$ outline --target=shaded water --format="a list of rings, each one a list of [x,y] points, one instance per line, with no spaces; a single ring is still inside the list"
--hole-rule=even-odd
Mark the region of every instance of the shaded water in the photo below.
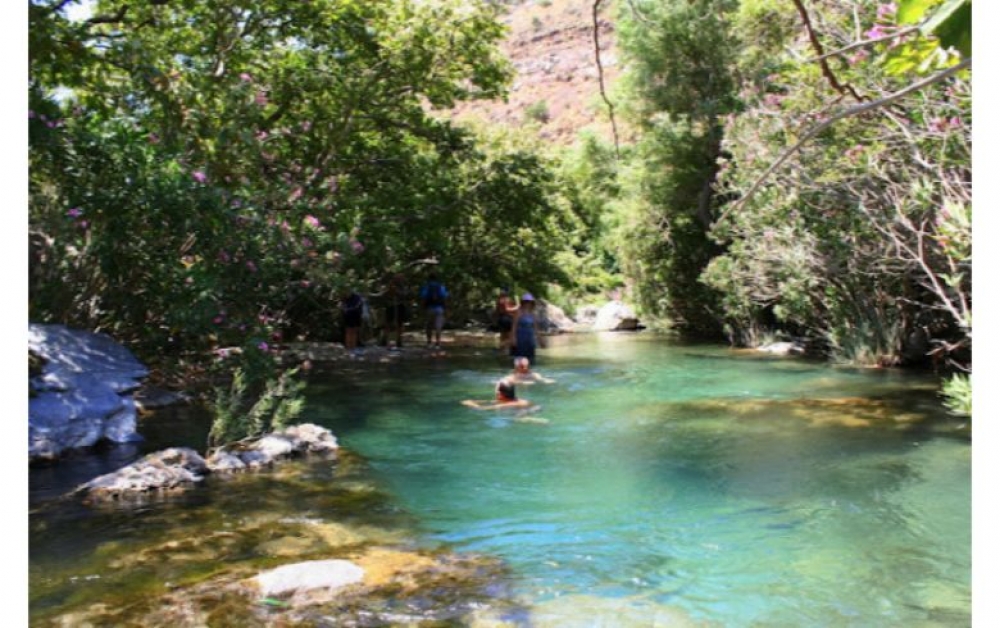
[[[899,372],[841,369],[801,360],[761,358],[714,346],[683,346],[647,334],[558,337],[537,368],[557,384],[520,386],[518,394],[543,406],[534,416],[549,423],[526,423],[499,412],[479,412],[458,405],[460,399],[490,397],[493,380],[509,367],[487,350],[457,352],[436,361],[342,368],[314,378],[304,419],[331,427],[343,445],[364,457],[368,467],[340,478],[325,465],[305,465],[274,478],[246,478],[133,512],[93,513],[78,507],[41,507],[31,520],[31,611],[37,616],[104,599],[127,600],[167,581],[195,577],[223,561],[256,560],[259,540],[172,572],[168,561],[122,561],[156,539],[201,534],[245,518],[306,516],[339,520],[349,511],[350,499],[337,500],[339,482],[372,482],[386,497],[367,505],[378,526],[416,526],[425,542],[501,556],[510,567],[513,591],[532,613],[525,620],[537,625],[649,625],[651,620],[739,625],[968,625],[970,609],[971,492],[969,432],[944,414],[934,394],[936,380]],[[60,480],[33,472],[32,501],[45,504]]]

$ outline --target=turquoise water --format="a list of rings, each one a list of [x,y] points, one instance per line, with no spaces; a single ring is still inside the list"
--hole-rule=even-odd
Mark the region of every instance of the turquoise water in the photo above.
[[[459,405],[461,399],[490,397],[494,379],[509,368],[488,350],[457,352],[441,360],[332,372],[313,385],[306,419],[331,427],[345,445],[368,459],[378,482],[419,521],[429,540],[503,557],[514,569],[516,594],[551,625],[648,625],[653,616],[732,626],[963,625],[970,624],[971,512],[969,430],[943,413],[934,392],[936,379],[891,371],[844,369],[798,359],[763,358],[714,346],[684,346],[644,334],[559,337],[541,355],[538,370],[558,383],[518,387],[519,395],[541,405],[531,424],[499,412],[479,412]]]

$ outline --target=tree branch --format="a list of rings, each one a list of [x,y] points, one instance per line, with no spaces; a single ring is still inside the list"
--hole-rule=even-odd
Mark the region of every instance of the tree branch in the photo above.
[[[598,13],[602,0],[595,0],[592,8],[593,26],[593,36],[596,62],[598,70],[598,74],[600,93],[608,108],[614,142],[616,159],[620,160],[619,139],[617,127],[614,112],[614,106],[606,94],[603,68],[600,55],[599,32],[599,18]]]
[[[833,72],[826,60],[823,47],[816,34],[813,28],[810,17],[801,0],[793,0],[806,28],[810,41],[817,54],[823,74],[834,89],[841,93],[849,92],[857,101],[861,102],[865,99],[849,84],[842,84]]]
[[[971,66],[972,59],[969,57],[952,67],[919,81],[880,99],[845,109],[822,123],[815,126],[804,134],[795,145],[787,150],[756,180],[747,193],[723,211],[716,223],[717,224],[732,211],[740,207],[753,197],[766,180],[790,157],[797,152],[811,139],[840,120],[862,114],[894,102],[912,93],[950,77]]]
[[[919,26],[915,26],[887,35],[872,39],[858,41],[845,47],[839,49],[824,53],[816,57],[806,60],[806,62],[821,62],[828,58],[846,53],[856,49],[870,46],[885,41],[903,37],[913,33],[919,31]]]

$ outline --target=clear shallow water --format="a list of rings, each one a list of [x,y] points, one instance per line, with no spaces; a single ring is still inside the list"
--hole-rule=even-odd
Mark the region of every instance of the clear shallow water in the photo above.
[[[677,346],[648,335],[606,335],[558,339],[536,368],[558,383],[519,387],[519,395],[540,404],[547,424],[521,423],[500,412],[479,412],[458,405],[461,399],[490,397],[492,383],[508,364],[489,354],[394,366],[378,372],[347,372],[313,386],[309,418],[332,428],[346,446],[363,454],[400,504],[418,518],[429,537],[468,550],[502,555],[517,573],[516,590],[529,605],[557,608],[552,601],[569,596],[598,614],[564,619],[587,625],[609,608],[608,626],[627,606],[676,610],[694,620],[733,625],[967,625],[970,611],[970,450],[967,433],[942,413],[933,392],[934,380],[901,373],[845,369],[793,359],[765,359],[713,346]]]
[[[934,378],[896,372],[843,369],[796,359],[764,358],[715,346],[682,346],[645,334],[560,337],[542,354],[538,370],[558,383],[519,387],[519,394],[543,406],[534,416],[549,423],[519,423],[510,415],[470,410],[459,400],[490,397],[494,380],[510,366],[487,350],[456,350],[440,360],[341,367],[313,376],[305,419],[326,425],[367,464],[295,463],[274,474],[249,475],[129,509],[88,509],[73,501],[56,505],[52,499],[77,483],[131,461],[142,452],[117,451],[31,472],[30,603],[34,620],[98,604],[127,606],[180,582],[204,577],[223,565],[274,561],[260,550],[293,518],[419,529],[428,543],[501,556],[512,567],[514,591],[528,608],[531,626],[684,625],[688,622],[735,626],[960,626],[970,624],[970,449],[968,432],[943,413],[934,393]],[[143,451],[181,444],[203,449],[206,417],[166,413],[139,428],[148,438]],[[245,526],[252,529],[225,548],[174,544]],[[370,482],[383,492],[361,501],[348,490]]]

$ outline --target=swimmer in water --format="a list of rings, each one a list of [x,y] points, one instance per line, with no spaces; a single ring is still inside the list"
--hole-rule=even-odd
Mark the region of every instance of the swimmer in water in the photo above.
[[[508,377],[518,383],[526,384],[541,383],[546,383],[548,384],[555,383],[555,380],[547,378],[536,372],[530,371],[530,362],[527,357],[519,357],[514,358],[514,370]]]
[[[533,404],[526,399],[517,399],[515,383],[510,377],[505,377],[498,381],[495,388],[495,398],[492,400],[465,400],[461,402],[464,406],[480,410],[515,409],[530,408]]]

